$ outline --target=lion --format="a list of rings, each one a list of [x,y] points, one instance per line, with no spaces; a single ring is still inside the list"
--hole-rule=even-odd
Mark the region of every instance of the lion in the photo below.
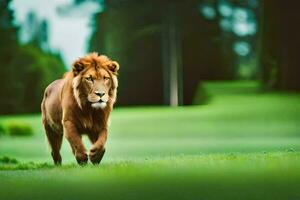
[[[76,159],[78,164],[82,165],[87,164],[88,159],[94,164],[99,164],[105,152],[105,144],[107,139],[109,118],[111,111],[116,100],[118,83],[117,77],[119,68],[119,64],[106,56],[95,53],[91,53],[79,59],[74,62],[70,71],[66,73],[62,79],[56,80],[49,85],[45,90],[43,99],[41,104],[42,116],[42,120],[47,138],[50,145],[52,157],[55,165],[61,165],[62,161],[60,150],[62,143],[64,135],[70,144],[73,153]],[[88,155],[82,140],[83,133],[87,135],[92,144],[91,148]]]

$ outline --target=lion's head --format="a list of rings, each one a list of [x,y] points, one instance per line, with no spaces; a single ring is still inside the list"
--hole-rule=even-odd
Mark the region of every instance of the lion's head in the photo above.
[[[115,61],[110,60],[109,58],[103,55],[98,56],[96,53],[92,53],[75,61],[72,68],[73,76],[73,90],[74,96],[80,108],[84,106],[90,106],[95,109],[103,109],[107,107],[107,105],[112,106],[116,99],[116,91],[118,86],[117,73],[119,69],[119,64]]]

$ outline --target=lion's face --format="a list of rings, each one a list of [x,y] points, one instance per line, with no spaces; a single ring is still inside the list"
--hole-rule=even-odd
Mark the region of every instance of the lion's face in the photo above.
[[[116,98],[117,78],[117,71],[119,67],[117,63],[108,59],[107,57],[103,56],[97,56],[93,54],[91,55],[80,59],[74,63],[73,68],[74,77],[73,82],[73,89],[75,98],[80,107],[87,104],[89,106],[95,109],[104,109],[109,103],[113,104]]]
[[[83,91],[82,91],[85,95],[93,108],[105,108],[109,99],[109,91],[111,88],[112,83],[111,82],[111,77],[109,73],[105,70],[100,68],[98,71],[91,69],[86,72],[83,76],[82,81],[82,85]]]

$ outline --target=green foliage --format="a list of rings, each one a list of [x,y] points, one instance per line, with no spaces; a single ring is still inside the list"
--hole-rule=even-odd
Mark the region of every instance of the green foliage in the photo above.
[[[0,93],[4,96],[1,98],[0,113],[5,114],[9,113],[32,112],[36,112],[40,110],[40,105],[45,87],[52,81],[61,77],[65,70],[61,58],[57,55],[43,52],[35,46],[29,44],[29,45],[18,47],[11,65],[4,65],[8,70],[0,81]]]
[[[48,52],[48,53],[43,52],[36,44],[28,44],[24,46],[20,46],[17,42],[17,29],[13,24],[13,12],[9,7],[10,0],[6,0],[4,1],[0,1],[0,64],[0,72],[1,76],[0,83],[0,92],[1,96],[0,101],[0,114],[22,113],[27,112],[36,112],[40,110],[40,104],[45,87],[52,81],[62,76],[62,75],[65,70],[62,60],[58,54]]]
[[[21,56],[17,61],[18,63],[15,64],[15,67],[26,63],[26,71],[21,75],[26,76],[25,81],[24,79],[23,98],[22,106],[27,107],[23,112],[34,111],[40,111],[40,105],[44,90],[49,83],[56,79],[61,78],[65,70],[64,65],[61,58],[57,55],[53,54],[48,54],[44,53],[39,49],[33,45],[27,45],[20,48]]]
[[[33,135],[33,130],[31,126],[26,123],[16,122],[15,122],[8,124],[8,126],[7,127],[9,135],[12,136],[29,136]]]
[[[4,164],[1,167],[0,165],[0,170],[27,170],[44,169],[49,169],[54,168],[54,166],[48,163],[37,163],[31,162],[21,163],[17,160],[16,159],[5,156],[1,158],[0,159],[0,163]]]
[[[0,63],[10,63],[12,59],[14,51],[17,45],[17,29],[13,24],[13,10],[9,8],[9,4],[13,1],[11,0],[1,0],[0,3],[0,39],[1,43],[0,48]],[[1,73],[4,69],[5,65],[1,65],[0,71]]]
[[[6,110],[10,110],[12,108],[8,107],[10,99],[6,95],[12,96],[8,93],[7,87],[9,89],[10,85],[9,79],[10,80],[12,75],[12,71],[10,68],[14,59],[14,55],[16,51],[17,45],[17,29],[13,25],[12,20],[13,22],[13,11],[8,7],[12,0],[5,0],[0,2],[0,45],[0,72],[1,76],[0,83],[0,92],[1,96],[0,101],[0,113],[3,113],[2,109]],[[12,101],[15,99],[11,99]]]
[[[1,123],[0,125],[0,136],[5,135],[5,130],[3,125]]]
[[[18,163],[17,159],[6,156],[2,156],[1,158],[0,156],[0,163],[7,164],[18,164]]]

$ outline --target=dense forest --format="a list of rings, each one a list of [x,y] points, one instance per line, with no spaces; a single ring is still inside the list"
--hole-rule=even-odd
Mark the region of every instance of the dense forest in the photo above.
[[[300,29],[297,25],[300,21],[300,14],[296,10],[299,4],[297,1],[263,0],[189,0],[185,1],[173,0],[155,1],[147,0],[107,0],[98,2],[104,4],[104,10],[96,14],[92,20],[91,27],[93,31],[88,43],[88,51],[97,51],[119,61],[121,65],[118,105],[186,105],[193,104],[195,93],[201,86],[201,82],[209,80],[252,80],[260,82],[261,91],[279,90],[292,91],[300,91],[298,47],[300,43],[299,35]],[[14,12],[9,5],[12,0],[2,0],[0,4],[0,90],[1,94],[0,109],[1,114],[15,113],[38,112],[44,88],[53,80],[59,78],[66,69],[59,53],[42,47],[40,39],[47,38],[47,25],[45,21],[41,22],[40,30],[26,43],[20,43],[18,36],[19,28],[14,23]],[[73,2],[78,5],[86,1],[82,0]]]
[[[299,1],[286,1],[274,0],[270,1],[264,0],[262,3],[263,12],[261,17],[262,19],[260,43],[261,47],[260,63],[262,74],[262,79],[261,79],[265,89],[289,90],[300,91],[300,81],[299,77],[300,73],[300,59],[299,54],[300,40],[299,36],[300,32],[300,28],[298,24],[300,23],[300,15],[298,10],[300,3]]]
[[[1,76],[0,83],[0,91],[1,95],[0,102],[0,114],[32,112],[40,112],[40,104],[45,87],[52,81],[62,76],[65,68],[60,55],[49,52],[44,52],[38,45],[36,38],[34,38],[27,44],[21,45],[18,41],[18,28],[13,23],[14,14],[12,9],[9,6],[11,0],[4,0],[0,2],[0,71]]]
[[[127,105],[146,104],[172,104],[172,89],[177,98],[178,104],[191,104],[200,81],[211,80],[234,80],[239,79],[256,80],[260,82],[262,90],[300,90],[300,82],[297,76],[299,72],[298,62],[299,30],[298,25],[300,16],[296,10],[299,3],[295,1],[266,1],[248,0],[244,1],[236,0],[209,0],[205,1],[197,0],[180,1],[172,0],[167,1],[131,0],[106,0],[105,5],[105,10],[95,16],[95,31],[91,39],[90,50],[102,52],[118,59],[123,67],[120,77],[120,91],[119,104]],[[142,93],[138,98],[133,94]],[[146,93],[152,93],[151,99]]]

